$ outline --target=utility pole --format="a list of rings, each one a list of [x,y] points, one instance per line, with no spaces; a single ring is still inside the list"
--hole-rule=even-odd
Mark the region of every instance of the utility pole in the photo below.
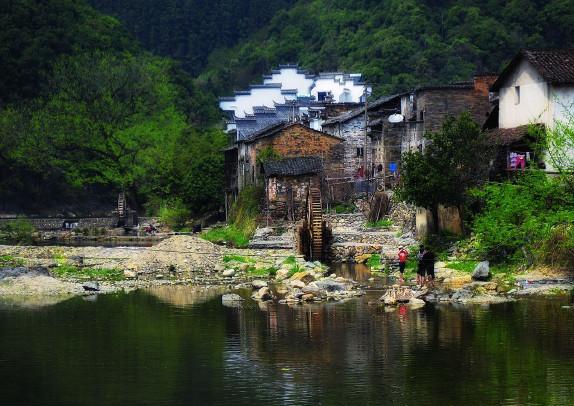
[[[368,130],[367,125],[368,127],[368,86],[365,84],[364,96],[365,100],[364,99],[365,104],[364,119],[364,139],[363,160],[364,162],[363,167],[363,171],[366,182],[367,178],[367,158]],[[367,185],[367,189],[366,193],[368,198],[368,187],[369,187],[368,183],[364,183]]]

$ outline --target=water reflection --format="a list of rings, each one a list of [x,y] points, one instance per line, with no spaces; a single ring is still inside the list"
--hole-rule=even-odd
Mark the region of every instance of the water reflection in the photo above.
[[[73,299],[39,311],[14,311],[0,307],[0,386],[2,404],[82,405],[113,404],[178,405],[291,405],[401,404],[406,405],[574,404],[574,311],[560,308],[569,300],[524,301],[491,306],[429,306],[416,310],[402,306],[391,312],[383,307],[367,305],[377,294],[339,304],[332,303],[289,306],[270,303],[261,305],[247,299],[240,308],[225,308],[216,292],[187,291],[179,286],[145,292],[100,296],[96,302]]]
[[[164,285],[162,286],[154,286],[144,289],[144,292],[157,298],[163,302],[171,305],[175,307],[183,308],[190,307],[204,303],[219,296],[227,290],[223,287],[191,287],[183,285]]]

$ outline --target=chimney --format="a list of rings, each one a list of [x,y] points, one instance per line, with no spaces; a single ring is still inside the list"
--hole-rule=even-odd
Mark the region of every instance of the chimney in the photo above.
[[[490,88],[498,78],[498,74],[488,73],[478,74],[474,76],[474,89],[479,93],[485,96],[489,96],[489,90]]]

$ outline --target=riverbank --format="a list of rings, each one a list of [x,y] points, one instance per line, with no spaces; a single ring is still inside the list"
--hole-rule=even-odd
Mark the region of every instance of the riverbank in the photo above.
[[[318,262],[308,262],[288,249],[233,249],[216,245],[195,236],[181,235],[171,237],[152,247],[116,247],[0,246],[0,296],[23,295],[46,295],[53,296],[119,292],[165,285],[222,286],[229,290],[239,287],[251,287],[254,281],[259,280],[256,300],[269,297],[291,303],[344,299],[359,295],[363,290],[384,289],[398,282],[398,273],[372,269],[365,265],[347,265],[352,268],[362,267],[361,276],[351,272],[333,274],[333,269]],[[574,287],[572,275],[547,269],[538,269],[518,274],[494,274],[482,281],[473,280],[470,272],[447,268],[448,263],[438,262],[436,269],[437,288],[426,293],[422,299],[432,302],[475,303],[497,303],[531,295],[555,295],[571,291]],[[407,284],[413,285],[412,274],[407,274]],[[330,288],[322,289],[316,285],[322,281]],[[271,292],[258,291],[267,285]]]

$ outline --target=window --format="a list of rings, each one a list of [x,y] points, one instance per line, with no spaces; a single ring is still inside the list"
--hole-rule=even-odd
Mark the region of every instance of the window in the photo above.
[[[357,155],[355,156],[359,157],[363,157],[364,155],[364,148],[362,147],[357,147]]]
[[[520,103],[520,86],[516,86],[514,87],[515,93],[515,103],[516,105]]]

